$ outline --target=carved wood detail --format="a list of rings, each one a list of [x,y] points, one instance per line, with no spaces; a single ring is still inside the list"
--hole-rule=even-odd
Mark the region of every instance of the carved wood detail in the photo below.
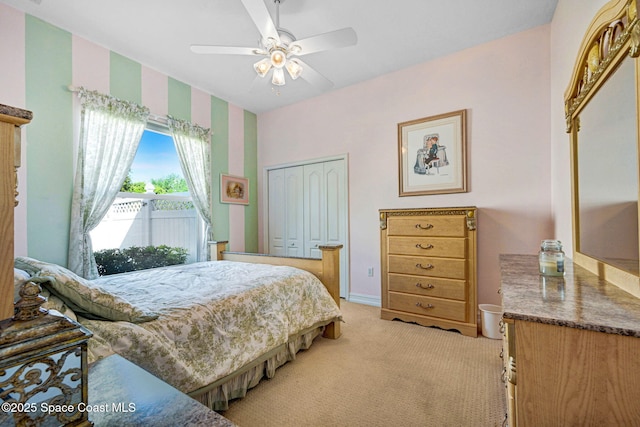
[[[565,94],[565,106],[566,132],[571,132],[574,117],[576,112],[583,104],[586,98],[590,96],[610,72],[609,65],[618,55],[627,53],[634,58],[640,55],[640,29],[638,25],[637,0],[620,0],[610,2],[607,9],[597,16],[591,24],[579,52],[570,85]]]

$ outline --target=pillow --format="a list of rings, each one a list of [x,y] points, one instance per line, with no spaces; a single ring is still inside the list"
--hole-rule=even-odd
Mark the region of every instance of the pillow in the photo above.
[[[31,276],[27,271],[20,269],[14,267],[14,302],[18,301],[20,298],[19,292],[23,284],[29,280]]]
[[[90,319],[121,321],[126,321],[134,323],[140,323],[156,319],[158,314],[138,309],[122,298],[111,294],[91,282],[60,266],[25,257],[16,257],[14,267],[30,272],[37,279],[47,280],[43,285],[49,289],[53,295],[58,297],[70,308],[78,314]]]
[[[46,267],[50,265],[49,263],[42,262],[32,258],[26,257],[16,257],[14,260],[14,268],[26,272],[29,276],[33,276],[38,273],[40,269]]]
[[[75,321],[77,321],[77,317],[74,311],[65,304],[61,299],[50,293],[48,289],[44,288],[40,294],[48,300],[41,307],[50,310],[55,310],[59,312],[65,316],[70,318]]]
[[[50,310],[55,310],[77,322],[77,316],[61,299],[52,295],[45,287],[40,294],[42,296],[48,300],[41,306],[44,308]],[[21,297],[19,294],[23,284],[33,279],[37,282],[42,282],[39,279],[32,277],[27,271],[20,269],[14,267],[14,302],[17,302]]]

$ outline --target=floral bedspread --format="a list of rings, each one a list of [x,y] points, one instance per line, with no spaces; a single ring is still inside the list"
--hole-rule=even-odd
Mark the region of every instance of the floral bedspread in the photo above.
[[[290,267],[223,261],[214,261],[107,276],[92,281],[107,291],[125,299],[136,307],[159,314],[158,319],[142,323],[117,322],[81,319],[82,323],[95,334],[89,343],[89,362],[115,352],[135,363],[184,392],[190,392],[209,384],[235,371],[259,356],[288,341],[289,337],[317,324],[341,318],[340,310],[320,281],[310,273]]]

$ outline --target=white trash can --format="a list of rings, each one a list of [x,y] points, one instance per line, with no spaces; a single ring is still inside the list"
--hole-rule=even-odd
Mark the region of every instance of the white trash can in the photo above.
[[[482,335],[488,338],[495,339],[502,339],[502,334],[500,330],[500,323],[502,315],[502,307],[497,305],[487,304],[480,304],[479,308],[481,311],[481,319]]]

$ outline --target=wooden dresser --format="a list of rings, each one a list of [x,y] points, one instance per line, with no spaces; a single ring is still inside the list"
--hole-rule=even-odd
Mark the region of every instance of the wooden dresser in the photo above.
[[[20,165],[20,156],[21,132],[20,127],[29,123],[33,116],[32,112],[9,106],[0,103],[0,230],[3,230],[0,234],[0,320],[11,318],[14,314],[13,299],[14,292],[13,275],[14,251],[14,209],[17,204],[17,169]]]
[[[567,259],[564,277],[547,277],[539,275],[537,255],[504,255],[500,256],[504,332],[503,361],[503,378],[507,400],[507,422],[508,426],[640,426],[640,306],[640,300]]]
[[[388,320],[397,319],[426,326],[435,326],[445,329],[454,329],[468,336],[477,337],[477,286],[476,207],[457,207],[452,208],[398,209],[380,209],[382,298],[381,318]]]

